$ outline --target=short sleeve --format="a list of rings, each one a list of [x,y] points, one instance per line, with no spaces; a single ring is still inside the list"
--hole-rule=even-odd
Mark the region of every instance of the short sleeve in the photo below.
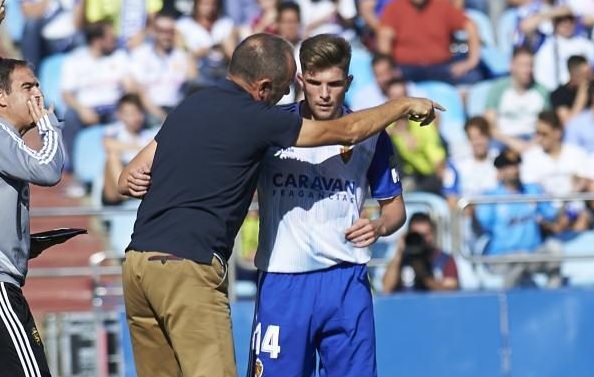
[[[281,107],[271,106],[263,104],[255,104],[263,107],[253,112],[253,119],[250,119],[250,123],[254,126],[252,128],[256,134],[254,136],[266,141],[266,147],[274,147],[287,148],[294,145],[299,135],[302,124],[302,117],[296,113],[288,111]]]
[[[367,173],[367,177],[369,182],[372,197],[379,200],[396,197],[402,193],[402,186],[400,181],[397,163],[392,144],[388,135],[383,131],[378,136],[374,156]]]

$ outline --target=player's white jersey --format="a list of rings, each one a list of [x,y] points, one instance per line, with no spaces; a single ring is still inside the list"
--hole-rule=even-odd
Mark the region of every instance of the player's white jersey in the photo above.
[[[258,192],[261,225],[258,249],[255,260],[258,269],[269,272],[292,273],[306,272],[327,268],[343,262],[366,263],[371,258],[369,249],[355,248],[345,237],[345,231],[358,219],[369,189],[375,199],[388,199],[401,194],[401,187],[394,161],[393,149],[389,137],[384,132],[349,148],[338,145],[309,148],[290,147],[286,149],[270,148],[261,164]],[[298,111],[298,104],[290,105],[291,110]]]

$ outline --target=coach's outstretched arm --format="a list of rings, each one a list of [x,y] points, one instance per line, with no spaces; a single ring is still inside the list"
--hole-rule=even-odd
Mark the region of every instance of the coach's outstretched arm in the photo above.
[[[363,140],[379,132],[398,119],[406,116],[413,120],[420,122],[421,127],[429,124],[435,119],[435,110],[446,111],[442,106],[428,99],[407,97],[390,101],[375,107],[355,112],[333,120],[319,121],[304,119],[303,124],[295,145],[299,147],[310,147],[335,144],[351,145]]]
[[[417,98],[401,98],[376,107],[352,113],[334,120],[318,121],[303,119],[302,127],[295,145],[302,147],[310,147],[323,145],[340,144],[348,145],[356,143],[379,132],[396,120],[405,116],[419,122],[421,126],[430,124],[435,119],[435,109],[446,111],[442,106],[427,99]],[[157,144],[154,139],[145,147],[137,155],[124,169],[121,173],[118,182],[118,190],[120,194],[136,198],[143,198],[150,185],[150,173]]]

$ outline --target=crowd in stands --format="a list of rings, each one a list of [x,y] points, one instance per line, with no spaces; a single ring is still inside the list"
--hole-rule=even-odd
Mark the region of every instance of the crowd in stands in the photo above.
[[[337,33],[353,45],[354,57],[350,68],[355,80],[345,101],[355,110],[377,105],[384,101],[408,95],[429,97],[449,108],[432,126],[420,128],[412,121],[400,120],[388,129],[400,162],[401,178],[406,191],[429,192],[447,199],[453,212],[460,197],[483,195],[549,194],[557,197],[594,192],[594,83],[592,73],[594,61],[594,0],[210,0],[12,0],[18,9],[9,9],[8,23],[17,21],[9,12],[20,12],[22,31],[12,42],[16,49],[6,49],[8,33],[2,33],[2,54],[19,54],[34,64],[43,85],[48,74],[42,70],[49,60],[60,58],[59,68],[50,74],[58,84],[56,99],[58,115],[67,120],[64,135],[69,158],[67,173],[76,175],[76,154],[88,151],[75,148],[77,138],[89,128],[102,128],[105,161],[95,180],[71,186],[68,195],[96,193],[100,205],[119,205],[126,200],[118,196],[113,184],[122,166],[156,133],[169,112],[186,96],[226,77],[227,64],[235,46],[248,35],[261,32],[278,34],[294,45],[297,59],[300,40],[321,33]],[[544,204],[510,203],[483,204],[467,208],[465,214],[473,219],[474,235],[489,238],[480,251],[474,250],[475,242],[468,242],[473,252],[494,255],[537,252],[559,248],[546,247],[551,239],[565,240],[594,227],[594,206],[591,201],[577,200]],[[560,286],[558,265],[523,265],[496,273],[506,274],[506,286],[524,285],[528,274],[544,270],[550,277],[550,286]],[[297,83],[280,102],[288,103],[302,98]],[[250,229],[257,229],[255,217],[249,216]]]

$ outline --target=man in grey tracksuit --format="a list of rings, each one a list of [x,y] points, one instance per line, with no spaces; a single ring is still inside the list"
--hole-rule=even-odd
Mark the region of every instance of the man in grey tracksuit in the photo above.
[[[65,155],[62,143],[61,126],[54,115],[44,108],[42,95],[37,79],[26,61],[0,58],[0,375],[19,377],[45,377],[50,375],[41,340],[30,311],[21,289],[25,282],[28,262],[31,256],[29,212],[29,183],[44,186],[52,186],[60,181]],[[35,149],[26,145],[21,136],[30,131],[39,136],[39,148]]]

